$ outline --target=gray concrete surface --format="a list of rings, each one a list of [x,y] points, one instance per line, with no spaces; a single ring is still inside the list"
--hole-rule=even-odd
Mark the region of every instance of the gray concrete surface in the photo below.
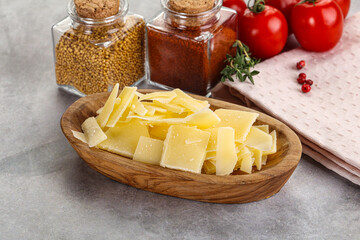
[[[278,194],[266,200],[247,204],[220,205],[203,203],[170,197],[139,190],[113,181],[90,169],[78,156],[70,146],[61,132],[59,122],[62,113],[77,98],[58,90],[55,81],[50,29],[52,25],[66,16],[66,0],[29,1],[10,1],[0,0],[0,134],[1,138],[0,151],[0,240],[21,239],[204,239],[360,239],[360,188],[323,167],[307,156],[303,156],[297,169],[288,182]],[[148,18],[160,10],[159,0],[129,0],[131,10]],[[360,1],[353,1],[350,15],[360,10]]]

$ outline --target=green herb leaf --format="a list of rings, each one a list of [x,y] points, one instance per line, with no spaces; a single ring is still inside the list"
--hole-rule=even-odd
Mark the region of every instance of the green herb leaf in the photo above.
[[[240,82],[244,82],[248,78],[251,83],[254,84],[253,76],[258,75],[260,71],[254,70],[250,72],[251,68],[254,68],[255,65],[260,62],[260,59],[256,59],[251,57],[251,53],[249,51],[249,47],[244,44],[240,43],[242,42],[238,40],[232,45],[237,49],[236,55],[234,57],[228,54],[226,56],[226,60],[225,60],[228,64],[221,72],[222,77],[221,78],[222,83],[227,80],[234,82],[233,75],[235,75]]]

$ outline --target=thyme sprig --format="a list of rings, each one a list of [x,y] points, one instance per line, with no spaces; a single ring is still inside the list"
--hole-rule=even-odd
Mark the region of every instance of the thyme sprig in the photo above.
[[[234,82],[233,76],[236,76],[240,82],[244,82],[247,78],[254,85],[253,75],[254,76],[260,73],[256,70],[250,71],[256,64],[260,62],[260,59],[256,59],[251,57],[251,53],[249,52],[249,48],[244,44],[241,41],[237,40],[232,47],[236,47],[236,53],[235,58],[229,54],[226,55],[226,59],[227,65],[221,72],[222,77],[221,80],[223,82],[227,80]]]

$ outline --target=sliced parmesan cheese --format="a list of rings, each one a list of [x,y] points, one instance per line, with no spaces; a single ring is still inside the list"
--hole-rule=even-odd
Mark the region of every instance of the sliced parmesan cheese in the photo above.
[[[269,125],[254,125],[253,127],[257,128],[267,133],[269,133]]]
[[[248,146],[255,148],[262,151],[267,151],[271,150],[272,146],[273,139],[271,135],[266,133],[263,131],[257,128],[253,127],[251,127],[250,131],[246,138],[245,145]]]
[[[158,125],[165,124],[163,125],[172,124],[176,124],[183,123],[186,121],[183,119],[172,118],[168,118],[169,116],[170,115],[163,114],[159,113],[161,114],[155,114],[152,116],[144,116],[144,117],[136,115],[129,116],[128,118],[136,119],[140,119],[146,121],[150,124],[160,124]]]
[[[197,173],[201,173],[201,169],[205,158],[206,149],[210,135],[209,133],[198,129],[194,127],[190,127],[181,125],[173,125],[169,127],[167,136],[164,143],[164,149],[161,160],[160,165],[164,167]],[[197,141],[194,141],[196,137]],[[190,142],[187,140],[191,139]]]
[[[165,140],[169,127],[170,126],[162,126],[154,125],[156,126],[151,127],[149,131],[151,137],[163,140]]]
[[[140,101],[147,100],[155,100],[162,103],[168,103],[176,97],[176,93],[172,91],[163,91],[159,92],[156,92],[150,93],[140,96]]]
[[[185,108],[179,106],[174,104],[168,103],[166,103],[166,104],[156,100],[153,101],[154,105],[155,105],[165,109],[168,111],[181,114],[182,113],[185,111]]]
[[[216,168],[215,164],[216,165],[215,161],[211,160],[206,160],[206,162],[205,160],[202,168],[203,170],[206,174],[215,174],[216,172]]]
[[[143,102],[143,105],[147,110],[146,116],[153,116],[155,113],[155,107],[154,107],[150,105],[145,105]]]
[[[72,129],[73,136],[77,139],[83,142],[83,143],[87,143],[86,138],[84,134],[84,133],[76,131],[73,131]]]
[[[216,153],[216,159],[215,157],[216,165],[216,175],[228,175],[233,172],[233,170],[237,161],[237,156],[235,146],[235,132],[233,128],[229,127],[220,127],[218,130],[217,146]]]
[[[207,101],[200,101],[193,98],[185,93],[179,89],[174,89],[173,92],[175,92],[177,96],[171,101],[171,103],[179,105],[193,112],[196,112],[201,110],[204,108],[209,108],[210,105],[209,105]]]
[[[119,83],[115,83],[117,84],[115,85],[104,106],[100,113],[96,118],[97,121],[100,127],[103,128],[105,127],[107,122],[108,122],[111,112],[112,113],[115,103],[116,98],[118,94],[119,87]]]
[[[175,116],[166,114],[158,115],[158,117],[153,116],[151,117],[132,116],[132,118],[137,118],[148,121],[152,124],[157,125],[163,125],[182,124],[186,124],[194,126],[197,126],[198,128],[205,129],[213,126],[218,124],[221,121],[218,117],[212,110],[208,109],[204,109],[200,111],[192,114],[184,118],[181,117],[182,115],[175,114]]]
[[[113,111],[110,116],[109,119],[108,123],[105,125],[108,127],[114,127],[117,122],[122,116],[128,106],[129,106],[135,95],[136,89],[138,88],[134,87],[125,87],[120,94],[119,97],[121,100],[120,104],[115,106]]]
[[[243,146],[238,153],[237,156],[238,159],[236,165],[235,164],[234,170],[237,170],[241,168],[241,164],[243,159],[250,159],[252,158],[252,154],[254,154],[245,146]]]
[[[264,150],[263,155],[268,155],[273,154],[277,152],[277,139],[276,132],[274,129],[270,134],[272,138],[272,145],[270,150],[269,151],[265,151]]]
[[[251,127],[255,121],[259,114],[251,112],[240,111],[236,110],[222,109],[218,109],[214,111],[221,120],[221,122],[215,127],[226,127],[226,126],[234,128],[235,132],[235,140],[238,142],[243,143],[245,140],[249,132]]]
[[[89,118],[81,125],[84,133],[73,131],[74,137],[93,146],[145,163],[156,164],[164,167],[197,173],[204,172],[208,174],[227,175],[238,169],[247,173],[251,173],[255,166],[259,171],[267,160],[267,155],[275,153],[277,137],[275,130],[269,134],[269,125],[252,126],[258,117],[258,113],[224,109],[219,109],[214,112],[210,109],[208,102],[195,99],[178,89],[165,92],[156,92],[144,95],[137,92],[135,87],[125,87],[118,97],[118,83],[112,91],[103,108],[99,109],[97,118]]]
[[[216,157],[216,151],[211,151],[213,152],[207,152],[206,155],[205,160],[210,160],[211,159],[215,161]]]
[[[147,137],[143,136],[140,136],[135,152],[133,158],[133,160],[139,161],[145,163],[153,164],[158,165],[160,164],[161,157],[163,149],[164,141]]]
[[[132,119],[128,117],[134,115],[134,114],[131,110],[130,108],[126,108],[119,120],[118,119],[117,123],[122,122],[120,123],[128,122]]]
[[[245,144],[241,143],[235,142],[237,153],[239,153],[245,146]]]
[[[147,108],[149,111],[153,111],[151,110],[154,109],[154,113],[152,115],[156,112],[162,113],[166,113],[167,111],[167,109],[159,106],[160,105],[156,105],[152,102],[142,102],[142,103],[146,109]]]
[[[206,155],[205,160],[209,160],[211,159],[215,161],[216,157],[216,150],[214,151],[207,151]],[[236,154],[238,154],[240,150],[239,149],[235,144],[235,150]]]
[[[193,114],[192,114],[185,118],[185,123],[190,125],[194,125],[198,127],[199,128],[204,129],[212,127],[220,123],[220,118],[210,109],[204,109],[202,110],[197,112]]]
[[[141,116],[145,116],[145,115],[148,111],[140,101],[139,103],[138,96],[134,96],[132,103],[131,102],[130,107],[131,111],[132,111],[137,114]]]
[[[207,148],[207,152],[209,152],[216,151],[217,143],[218,128],[207,128],[209,129],[204,129],[204,131],[206,131],[210,133],[210,137]]]
[[[251,174],[252,172],[252,168],[254,161],[254,157],[253,159],[252,154],[250,150],[246,147],[245,147],[241,156],[241,158],[240,162],[241,162],[240,166],[240,170],[247,173]]]
[[[255,148],[249,148],[249,150],[253,153],[254,163],[254,164],[257,168],[257,170],[261,170],[262,164],[262,153],[263,155],[262,151]]]
[[[85,120],[81,126],[82,129],[87,143],[88,143],[89,147],[93,147],[107,139],[107,137],[102,130],[94,117],[89,117],[89,118]]]
[[[149,137],[147,126],[139,120],[135,119],[127,123],[117,123],[114,127],[110,128],[105,132],[107,139],[99,144],[98,147],[105,150],[127,157],[132,158],[138,143],[140,137],[142,136]]]

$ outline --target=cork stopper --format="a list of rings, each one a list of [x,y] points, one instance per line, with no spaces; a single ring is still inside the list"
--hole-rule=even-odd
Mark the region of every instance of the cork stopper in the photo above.
[[[169,0],[168,5],[170,9],[174,11],[183,13],[194,14],[204,12],[209,10],[213,8],[214,6],[215,0]]]
[[[118,13],[120,1],[118,0],[74,0],[74,3],[76,8],[77,14],[81,17],[85,18],[100,19],[106,18],[114,15]]]

